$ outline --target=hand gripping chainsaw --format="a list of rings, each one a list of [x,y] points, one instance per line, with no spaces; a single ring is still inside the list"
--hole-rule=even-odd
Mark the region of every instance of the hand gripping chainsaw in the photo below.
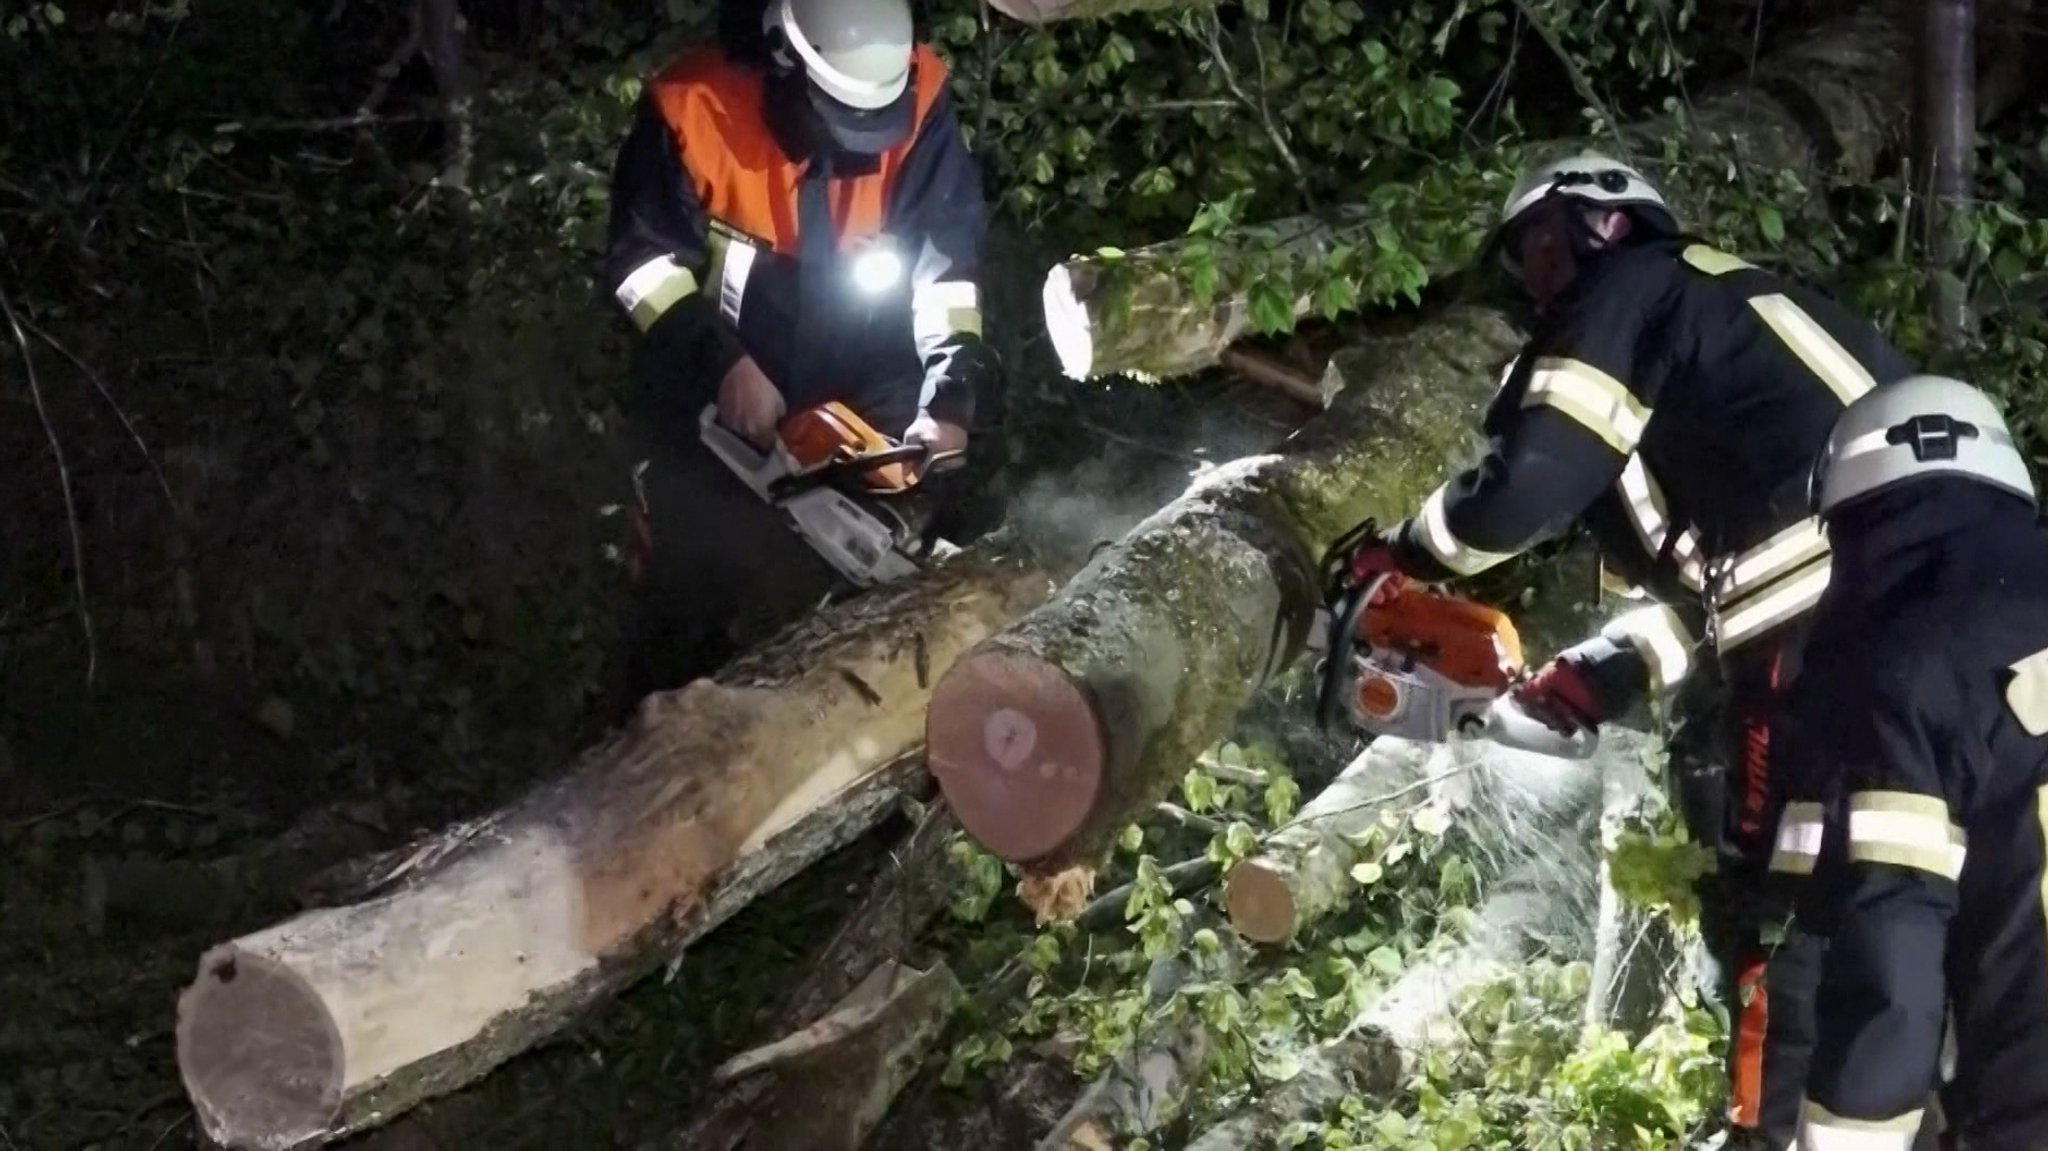
[[[923,485],[924,477],[959,466],[963,452],[932,453],[925,444],[898,444],[879,433],[843,404],[833,402],[787,415],[779,425],[776,443],[764,453],[719,422],[716,404],[706,406],[700,416],[701,441],[757,495],[780,512],[785,522],[854,587],[865,588],[915,573],[933,546],[928,530],[934,505]]]
[[[1424,742],[1445,742],[1453,736],[1484,738],[1501,745],[1561,758],[1586,759],[1597,749],[1597,734],[1587,730],[1567,737],[1518,707],[1508,692],[1526,671],[1519,634],[1511,619],[1499,610],[1406,582],[1385,601],[1374,605],[1373,598],[1393,577],[1383,574],[1358,587],[1344,589],[1334,582],[1321,632],[1317,721],[1326,731],[1342,720],[1366,736],[1390,736]]]

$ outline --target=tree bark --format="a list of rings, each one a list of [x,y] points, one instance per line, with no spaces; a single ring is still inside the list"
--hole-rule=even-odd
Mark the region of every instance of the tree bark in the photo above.
[[[1696,231],[1713,213],[1727,159],[1803,171],[1813,186],[1837,164],[1855,181],[1871,177],[1877,157],[1906,127],[1906,95],[1897,77],[1910,74],[1912,51],[1894,23],[1874,3],[1761,62],[1754,80],[1724,85],[1681,116],[1644,122],[1626,133],[1629,149],[1671,198],[1682,219]],[[1248,228],[1227,242],[1259,258],[1218,260],[1217,284],[1209,303],[1199,301],[1184,265],[1191,246],[1212,239],[1174,239],[1112,256],[1076,256],[1049,271],[1043,294],[1047,327],[1066,372],[1079,380],[1124,373],[1146,380],[1166,379],[1215,367],[1224,348],[1250,332],[1250,290],[1257,280],[1276,276],[1296,284],[1334,248],[1381,214],[1353,205],[1322,216],[1294,217]],[[1662,141],[1682,138],[1685,168],[1661,172],[1651,158],[1663,154]],[[1544,154],[1587,148],[1614,150],[1611,137],[1553,141]],[[1292,301],[1296,319],[1309,315],[1313,301],[1305,294]]]
[[[950,810],[939,804],[928,811],[916,829],[892,855],[882,875],[859,905],[846,915],[826,949],[811,963],[802,982],[781,1010],[786,1029],[806,1026],[829,1006],[847,994],[877,966],[899,961],[951,896],[958,878],[946,852],[958,825]]]
[[[1064,20],[1104,18],[1125,13],[1208,6],[1210,0],[991,0],[991,7],[1007,16],[1027,24],[1038,25]]]
[[[1055,599],[961,657],[935,689],[928,719],[929,763],[968,832],[992,852],[1038,873],[1092,859],[1134,814],[1159,799],[1197,753],[1216,739],[1252,692],[1299,656],[1318,599],[1316,561],[1345,528],[1368,516],[1390,521],[1409,513],[1474,444],[1476,419],[1498,369],[1520,343],[1504,317],[1490,310],[1452,306],[1370,346],[1359,362],[1378,365],[1274,454],[1238,460],[1200,475],[1187,492],[1093,559]],[[1865,13],[1827,26],[1805,45],[1779,55],[1767,73],[1776,89],[1797,90],[1803,99],[1782,99],[1761,88],[1707,103],[1693,120],[1693,133],[1724,133],[1733,151],[1784,167],[1818,168],[1831,155],[1849,176],[1867,178],[1907,112],[1893,82],[1907,57],[1904,39],[1881,13]],[[1670,193],[1680,200],[1706,195],[1725,169],[1707,163],[1669,173]]]
[[[964,650],[1048,595],[1055,575],[1015,557],[961,555],[923,575],[816,614],[718,675],[645,701],[631,722],[585,754],[572,772],[501,811],[434,836],[384,872],[375,891],[352,905],[316,910],[209,950],[180,1000],[177,1036],[181,1074],[206,1137],[233,1149],[308,1146],[384,1122],[422,1101],[465,1085],[571,1022],[584,1009],[646,972],[759,896],[879,822],[899,794],[922,783],[914,758],[930,681]]]
[[[822,1019],[783,1039],[733,1058],[713,1074],[723,1105],[666,1144],[678,1151],[859,1151],[941,1034],[962,990],[943,962],[924,972],[903,968],[892,960],[878,967]]]
[[[1916,75],[1916,156],[1914,190],[1919,209],[1938,360],[1948,361],[1959,355],[1970,333],[1971,317],[1965,274],[1970,242],[1969,202],[1974,189],[1974,148],[1976,123],[1975,0],[1922,0],[1920,52]]]

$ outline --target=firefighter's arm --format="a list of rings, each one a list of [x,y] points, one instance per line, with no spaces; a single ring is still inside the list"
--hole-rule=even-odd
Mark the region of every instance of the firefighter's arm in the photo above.
[[[1944,954],[1966,847],[1944,787],[1962,736],[1951,718],[1962,714],[1957,677],[1923,660],[1912,668],[1890,661],[1858,673],[1859,688],[1846,696],[1809,694],[1808,698],[1836,713],[1831,717],[1804,715],[1828,732],[1821,770],[1838,772],[1843,794],[1828,828],[1815,894],[1823,910],[1816,926],[1830,938],[1816,1002],[1817,1036],[1797,1146],[1804,1151],[1909,1151],[1936,1078],[1945,1018]]]
[[[1395,556],[1406,574],[1432,581],[1482,572],[1561,532],[1616,482],[1642,438],[1653,409],[1661,361],[1646,337],[1664,308],[1658,284],[1645,282],[1647,274],[1616,269],[1590,288],[1560,303],[1560,315],[1547,321],[1530,356],[1527,379],[1512,409],[1501,414],[1485,458],[1440,486],[1392,538]]]
[[[914,335],[925,373],[919,401],[920,415],[965,429],[972,423],[977,397],[997,370],[993,350],[983,341],[979,285],[986,230],[986,212],[979,169],[967,148],[950,93],[937,99],[901,172],[891,208],[892,229],[909,245]]]
[[[712,388],[745,353],[736,333],[717,307],[716,285],[707,285],[711,262],[709,219],[684,168],[679,143],[650,96],[643,96],[614,166],[608,244],[603,267],[603,283],[645,337],[642,353],[660,376],[678,378],[697,388]]]

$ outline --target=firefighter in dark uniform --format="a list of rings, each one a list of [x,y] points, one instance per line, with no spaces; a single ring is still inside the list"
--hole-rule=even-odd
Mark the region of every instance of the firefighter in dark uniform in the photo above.
[[[986,218],[978,169],[966,148],[940,57],[914,38],[908,0],[772,0],[760,11],[758,36],[736,35],[729,18],[720,44],[690,51],[648,81],[615,165],[605,284],[642,334],[635,363],[636,544],[630,565],[637,588],[624,702],[696,678],[811,608],[834,588],[834,571],[700,443],[699,414],[714,403],[722,424],[766,450],[786,414],[836,400],[892,441],[927,444],[935,453],[965,450],[978,390],[995,366],[981,333],[978,287]]]
[[[1832,544],[1832,580],[1814,618],[1806,667],[1787,709],[1799,751],[1820,766],[1785,812],[1778,849],[1791,865],[1815,871],[1801,902],[1801,917],[1829,941],[1817,998],[1817,1039],[1798,1144],[1804,1151],[1906,1151],[1937,1082],[1946,1018],[1953,1019],[1954,1075],[1939,1097],[1950,1140],[1967,1151],[2035,1151],[2048,1146],[2048,842],[2048,538],[2039,530],[2036,490],[1996,405],[1980,391],[1954,380],[1925,375],[1870,394],[1845,411],[1814,471],[1814,504]]]
[[[1810,988],[1818,972],[1813,941],[1772,929],[1789,917],[1790,893],[1767,875],[1784,766],[1775,761],[1772,722],[1795,666],[1802,626],[1827,581],[1827,548],[1805,498],[1812,463],[1837,416],[1851,400],[1912,370],[1877,332],[1822,295],[1682,235],[1664,199],[1635,169],[1594,153],[1541,165],[1523,176],[1503,209],[1500,253],[1538,306],[1535,326],[1483,418],[1491,448],[1479,463],[1446,481],[1411,519],[1366,539],[1353,550],[1345,582],[1353,586],[1384,572],[1433,582],[1476,574],[1581,522],[1599,543],[1604,567],[1653,602],[1620,617],[1516,687],[1518,701],[1562,731],[1596,727],[1648,695],[1685,685],[1669,765],[1672,787],[1695,839],[1718,848],[1717,871],[1702,888],[1703,930],[1731,1008],[1729,1144],[1784,1149],[1794,1138],[1810,1034]],[[1693,658],[1703,642],[1717,658]]]

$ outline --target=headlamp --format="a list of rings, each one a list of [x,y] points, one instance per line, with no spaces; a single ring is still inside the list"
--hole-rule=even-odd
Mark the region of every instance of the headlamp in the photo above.
[[[867,246],[856,255],[852,262],[851,272],[855,287],[865,295],[880,295],[900,284],[904,274],[902,259],[892,246],[884,242],[877,242]]]

